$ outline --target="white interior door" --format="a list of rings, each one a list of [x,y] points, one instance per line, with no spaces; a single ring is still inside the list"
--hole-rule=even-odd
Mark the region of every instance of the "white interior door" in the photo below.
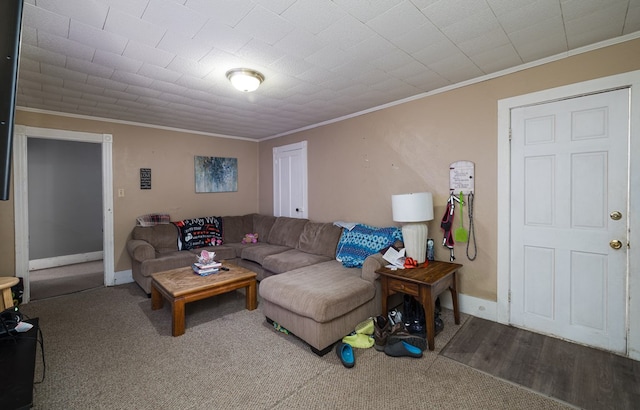
[[[629,88],[581,97],[514,109],[511,114],[512,137],[511,182],[511,255],[510,322],[515,325],[624,354],[626,346],[628,211]],[[621,247],[615,250],[613,241],[619,241]]]
[[[306,140],[302,142],[273,148],[274,186],[274,215],[301,218],[308,218],[307,193],[307,148]]]

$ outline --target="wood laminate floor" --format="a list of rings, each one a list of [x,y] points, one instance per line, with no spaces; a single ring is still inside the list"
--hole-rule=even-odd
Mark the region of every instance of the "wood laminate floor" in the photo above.
[[[584,409],[640,409],[640,362],[607,352],[474,317],[466,322],[463,327],[447,345],[440,354],[481,371],[531,389]]]

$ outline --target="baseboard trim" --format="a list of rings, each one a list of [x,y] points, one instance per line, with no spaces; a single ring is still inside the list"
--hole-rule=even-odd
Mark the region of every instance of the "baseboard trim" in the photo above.
[[[46,269],[75,264],[101,260],[104,258],[104,251],[95,251],[97,252],[81,253],[83,254],[66,255],[48,258],[29,260],[29,271],[35,270]]]
[[[497,302],[483,299],[459,293],[458,294],[458,300],[460,312],[495,322],[497,321]],[[450,292],[443,292],[440,296],[441,305],[449,309],[454,309]]]
[[[126,270],[124,271],[120,271],[114,272],[114,285],[118,285],[133,282],[132,270]]]

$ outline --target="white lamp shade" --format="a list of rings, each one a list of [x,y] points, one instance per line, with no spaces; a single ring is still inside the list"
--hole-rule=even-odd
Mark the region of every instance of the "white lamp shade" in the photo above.
[[[434,216],[433,211],[433,203],[432,194],[429,192],[423,192],[419,193],[412,193],[408,194],[392,195],[392,204],[393,220],[397,222],[421,222],[433,220]]]

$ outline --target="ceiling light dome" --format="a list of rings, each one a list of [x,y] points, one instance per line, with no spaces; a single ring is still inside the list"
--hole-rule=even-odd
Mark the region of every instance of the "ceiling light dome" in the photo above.
[[[243,68],[235,68],[227,71],[226,76],[235,88],[241,91],[246,92],[250,92],[255,91],[264,80],[264,76],[260,73],[254,70]]]

